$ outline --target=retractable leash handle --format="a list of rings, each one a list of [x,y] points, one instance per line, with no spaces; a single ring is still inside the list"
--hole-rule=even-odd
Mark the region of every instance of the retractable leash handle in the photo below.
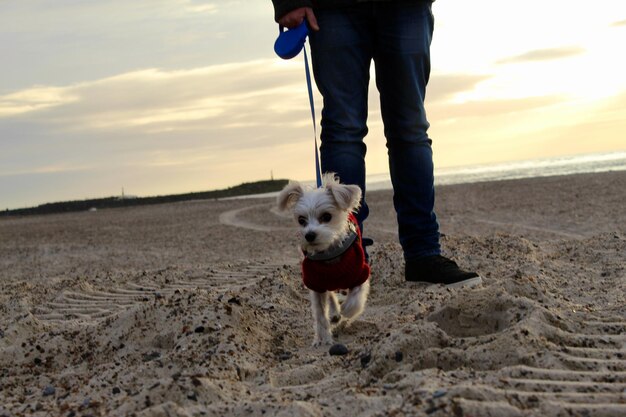
[[[305,19],[303,22],[297,27],[285,31],[285,28],[281,25],[279,25],[279,35],[274,44],[274,50],[277,55],[283,59],[290,59],[298,55],[303,48],[309,32]]]
[[[274,44],[274,51],[281,59],[290,59],[298,55],[302,49],[304,52],[305,72],[310,106],[314,132],[316,184],[319,189],[322,186],[319,153],[317,143],[317,134],[315,113],[312,86],[307,54],[304,46],[309,30],[305,19],[299,26],[285,31],[283,25],[279,26],[279,35]]]

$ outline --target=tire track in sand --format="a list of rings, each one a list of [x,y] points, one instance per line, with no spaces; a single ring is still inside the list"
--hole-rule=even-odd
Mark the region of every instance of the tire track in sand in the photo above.
[[[219,216],[219,220],[220,224],[251,230],[266,232],[277,231],[291,230],[291,228],[287,227],[268,226],[268,225],[259,224],[240,218],[242,213],[263,208],[267,208],[268,204],[259,204],[222,212]],[[272,208],[268,211],[280,217],[284,217],[275,210],[275,208]]]
[[[129,283],[120,287],[103,290],[98,290],[87,287],[82,289],[62,291],[53,301],[34,307],[31,312],[37,319],[47,322],[61,323],[66,322],[80,322],[86,324],[95,324],[102,320],[113,317],[126,310],[147,302],[151,302],[184,290],[203,290],[222,291],[231,290],[258,282],[272,272],[282,267],[282,265],[264,264],[249,264],[241,266],[234,266],[227,269],[212,270],[205,274],[188,276],[183,279],[175,279],[162,285],[156,285],[152,283]]]
[[[507,415],[514,416],[527,416],[529,411],[538,415],[555,415],[609,417],[626,415],[626,321],[609,319],[590,319],[581,323],[582,333],[565,331],[555,327],[552,328],[552,336],[547,336],[560,349],[548,353],[558,360],[560,366],[550,367],[535,367],[522,365],[506,367],[495,373],[488,383],[461,386],[456,388],[455,411],[457,415],[468,416],[472,415],[489,416]]]

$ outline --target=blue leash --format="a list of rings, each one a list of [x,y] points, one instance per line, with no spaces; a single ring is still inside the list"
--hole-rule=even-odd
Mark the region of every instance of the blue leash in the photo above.
[[[304,50],[304,56],[305,72],[314,133],[315,159],[316,184],[318,188],[322,187],[321,173],[318,147],[317,142],[317,133],[315,112],[312,85],[307,54],[305,44],[306,38],[308,34],[308,28],[305,20],[297,27],[287,31],[283,31],[283,27],[279,26],[279,36],[274,45],[274,49],[277,55],[284,59],[290,59],[298,55],[301,50]]]
[[[305,72],[306,76],[307,86],[312,119],[313,123],[314,136],[315,152],[315,161],[316,183],[317,187],[322,188],[321,173],[318,148],[317,141],[317,134],[315,112],[313,96],[311,79],[307,55],[306,48],[307,47],[303,47],[304,53]]]

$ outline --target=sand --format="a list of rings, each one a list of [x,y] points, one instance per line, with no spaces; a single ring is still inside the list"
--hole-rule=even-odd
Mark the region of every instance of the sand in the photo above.
[[[126,416],[545,416],[626,416],[626,171],[440,187],[437,191],[444,252],[465,267],[477,270],[485,278],[483,287],[456,290],[405,282],[390,190],[369,193],[371,216],[365,234],[374,238],[371,297],[365,314],[337,338],[350,349],[345,356],[330,356],[327,348],[311,348],[312,328],[306,289],[301,285],[294,229],[290,219],[276,214],[273,199],[210,200],[58,215],[0,219],[0,416]]]

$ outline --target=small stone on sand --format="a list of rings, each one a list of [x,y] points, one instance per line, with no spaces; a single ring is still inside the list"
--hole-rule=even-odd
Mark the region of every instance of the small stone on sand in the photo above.
[[[339,343],[332,345],[329,350],[329,354],[333,356],[336,355],[344,355],[348,353],[348,350],[346,346],[340,343]]]

